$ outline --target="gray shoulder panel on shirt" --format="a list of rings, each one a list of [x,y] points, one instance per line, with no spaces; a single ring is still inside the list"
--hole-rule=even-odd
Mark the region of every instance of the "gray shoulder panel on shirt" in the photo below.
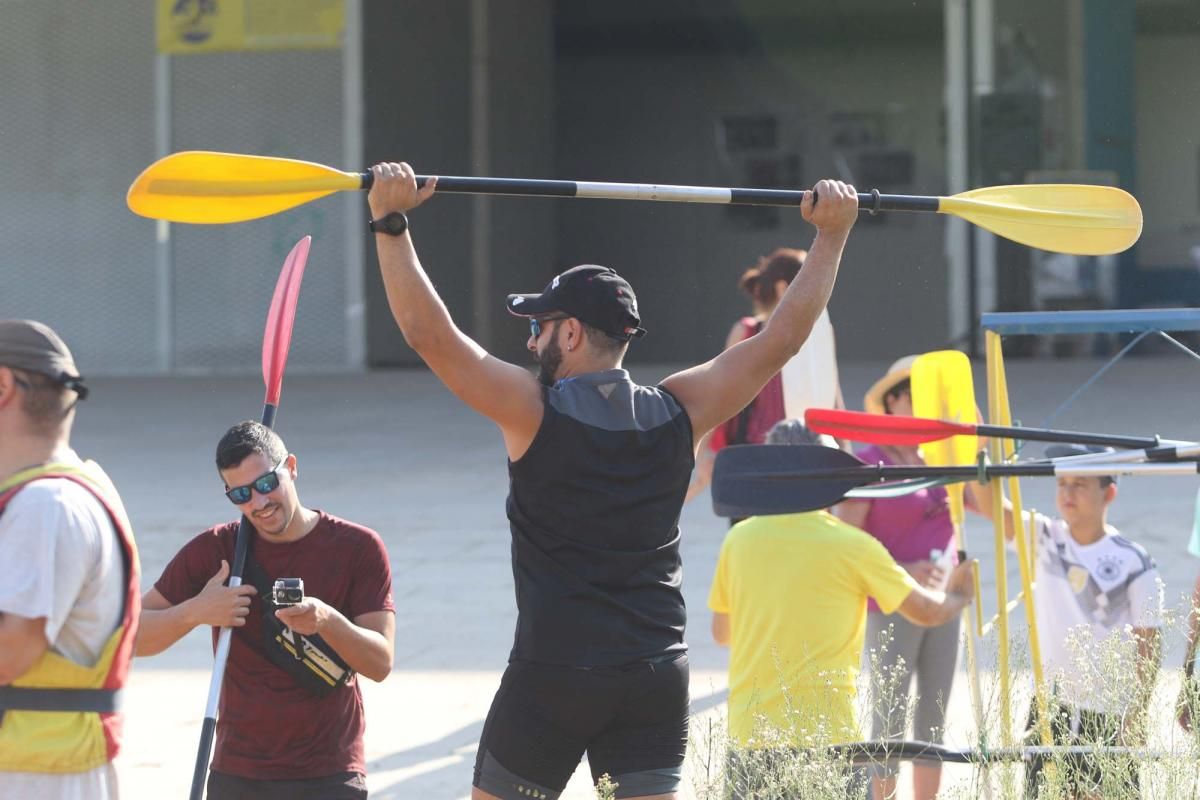
[[[672,396],[661,390],[634,384],[623,370],[610,370],[560,382],[547,393],[549,404],[559,413],[587,425],[609,431],[652,430],[669,423],[683,411]]]

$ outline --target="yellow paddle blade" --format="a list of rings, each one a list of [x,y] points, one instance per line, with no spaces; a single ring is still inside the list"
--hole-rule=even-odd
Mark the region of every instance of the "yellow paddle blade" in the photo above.
[[[301,160],[203,151],[187,151],[170,155],[153,163],[137,177],[127,193],[127,204],[133,212],[143,216],[177,222],[209,224],[245,221],[271,215],[336,192],[361,189],[360,175]]]
[[[1142,213],[1136,198],[1116,187],[1069,184],[1031,184],[981,188],[939,199],[939,212],[955,215],[998,235],[1031,247],[1054,252],[1082,255],[1105,255],[1124,251],[1136,242],[1142,230]]]
[[[911,373],[911,385],[914,416],[943,420],[964,424],[977,423],[977,415],[971,366],[967,355],[955,350],[946,350],[921,354],[914,362]],[[927,464],[941,466],[973,463],[976,458],[977,437],[970,435],[958,435],[920,445],[922,454]]]
[[[964,353],[948,350],[921,354],[914,362],[911,373],[911,389],[914,416],[932,418],[973,425],[977,420],[973,381],[970,363]],[[971,463],[976,459],[977,437],[973,435],[959,435],[921,444],[921,453],[927,464],[939,466]],[[964,518],[963,501],[964,484],[955,484],[947,487],[951,519],[957,527]]]

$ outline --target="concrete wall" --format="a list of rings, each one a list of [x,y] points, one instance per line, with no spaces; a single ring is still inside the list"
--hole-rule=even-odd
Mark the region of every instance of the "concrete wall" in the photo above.
[[[364,3],[364,44],[365,148],[368,164],[384,160],[407,160],[421,174],[471,175],[470,0],[437,2]],[[499,176],[544,177],[552,170],[554,148],[552,19],[550,0],[494,0],[488,3],[490,169]],[[554,202],[534,199],[491,200],[491,234],[486,244],[491,270],[493,352],[510,359],[521,359],[527,328],[505,318],[503,294],[542,287],[552,266]],[[423,263],[455,319],[468,334],[482,338],[472,310],[472,197],[444,194],[411,214],[412,233]],[[419,361],[405,344],[388,310],[372,242],[367,246],[366,271],[368,362],[371,366],[415,364]]]
[[[129,213],[123,195],[133,177],[152,160],[154,151],[153,17],[144,3],[125,0],[108,4],[69,4],[61,2],[7,2],[0,9],[0,144],[3,178],[0,182],[0,317],[33,317],[53,325],[68,342],[85,374],[151,372],[157,367],[154,225]]]
[[[831,143],[835,115],[873,114],[891,147],[913,155],[912,191],[938,193],[944,184],[941,132],[941,4],[924,3],[918,14],[891,14],[882,1],[866,0],[834,15],[709,4],[576,3],[488,3],[491,172],[506,176],[745,186],[745,172],[719,143],[722,118],[769,113],[779,120],[780,150],[800,157],[803,182],[856,169],[856,153]],[[724,208],[508,198],[492,200],[489,244],[493,351],[523,361],[524,330],[507,323],[499,303],[505,292],[540,288],[554,273],[579,262],[600,262],[617,268],[634,282],[651,335],[636,344],[631,358],[650,361],[698,360],[714,354],[745,303],[734,287],[741,270],[779,245],[808,246],[812,233],[794,211],[780,210],[777,228],[756,229]],[[471,174],[470,2],[364,5],[367,161],[403,157],[423,173]],[[880,355],[880,341],[887,340],[887,355],[944,345],[947,327],[942,223],[933,217],[895,217],[863,221],[855,233],[832,307],[844,356]],[[413,231],[424,263],[461,327],[478,336],[472,313],[471,199],[446,195],[413,214]],[[372,254],[367,248],[368,350],[371,365],[414,364],[386,309]]]
[[[854,177],[856,150],[833,143],[835,114],[877,114],[889,146],[914,154],[913,193],[941,193],[945,179],[941,122],[943,81],[940,3],[905,16],[890,13],[886,3],[858,3],[843,16],[802,3],[782,12],[740,19],[680,9],[679,4],[560,5],[557,75],[557,176],[583,179],[721,185],[745,177],[718,140],[722,117],[769,113],[780,121],[781,149],[800,155],[802,183],[810,184],[820,177]],[[735,284],[743,269],[779,245],[808,246],[813,233],[794,210],[783,209],[776,229],[749,230],[722,207],[577,201],[563,204],[558,216],[558,261],[562,266],[590,260],[609,265],[628,276],[637,291],[649,336],[635,344],[630,358],[649,361],[697,360],[718,353],[731,322],[748,309]],[[894,215],[860,221],[851,240],[831,306],[841,356],[886,358],[945,345],[947,325],[943,225],[934,217]]]
[[[163,108],[156,105],[155,4],[130,0],[100,4],[53,0],[4,2],[0,16],[0,145],[4,181],[0,181],[1,317],[33,317],[50,323],[65,337],[87,375],[176,372],[252,372],[260,368],[263,325],[274,284],[286,253],[303,234],[315,237],[288,365],[293,369],[344,369],[348,360],[343,207],[337,199],[326,199],[268,219],[227,226],[172,226],[168,260],[158,262],[155,222],[132,215],[124,202],[129,183],[156,158],[156,112],[163,112],[169,124],[168,150],[203,149],[288,156],[337,165],[341,157],[341,55],[339,51],[245,52],[171,56]]]
[[[497,175],[745,186],[748,170],[722,139],[725,118],[766,114],[778,122],[778,151],[794,159],[799,184],[827,175],[861,178],[858,148],[834,142],[848,119],[874,120],[886,149],[913,154],[912,180],[894,191],[938,193],[944,190],[942,2],[734,0],[580,3],[545,0],[488,0],[487,15],[488,171]],[[206,230],[175,227],[167,283],[156,268],[155,225],[129,214],[121,200],[131,178],[155,157],[154,32],[150,7],[124,0],[98,8],[60,1],[9,0],[0,33],[5,180],[0,187],[0,238],[6,245],[0,315],[40,316],[61,329],[90,373],[159,372],[164,339],[171,349],[167,370],[253,371],[263,312],[284,251],[303,232],[317,237],[291,361],[296,368],[335,368],[351,363],[354,299],[347,291],[344,203],[330,198],[267,221]],[[492,200],[482,263],[473,250],[475,199],[446,195],[413,214],[413,232],[427,267],[460,325],[506,358],[524,360],[525,329],[502,312],[504,293],[539,288],[555,272],[584,260],[611,264],[637,286],[651,335],[634,346],[634,360],[689,361],[716,353],[731,322],[747,308],[734,286],[741,270],[778,245],[808,245],[812,231],[786,209],[765,227],[721,207],[501,198]],[[471,0],[362,2],[366,162],[402,157],[427,173],[472,174]],[[264,152],[339,164],[343,155],[341,55],[332,52],[252,53],[172,58],[170,146]],[[1139,266],[1190,269],[1198,210],[1195,70],[1199,28],[1183,3],[1139,3],[1136,63],[1136,172],[1146,216]],[[942,219],[893,215],[859,222],[831,305],[843,357],[883,357],[945,345],[948,324]],[[1064,47],[1073,29],[1054,5],[1021,0],[997,6],[999,22],[1030,33],[1039,65],[1066,103],[1075,88]],[[388,313],[369,238],[364,229],[368,365],[415,364]],[[1045,143],[1046,168],[1074,167],[1071,145]],[[1071,114],[1047,97],[1048,129],[1072,129]],[[487,308],[491,329],[474,312]]]
[[[261,362],[263,328],[270,299],[282,265],[290,249],[305,234],[313,237],[289,358],[289,369],[343,369],[348,366],[349,336],[346,284],[346,204],[363,202],[353,195],[335,195],[262,219],[230,225],[173,225],[171,254],[173,278],[172,306],[173,371],[253,371]],[[337,50],[249,52],[178,56],[171,60],[172,151],[200,149],[283,156],[339,166],[343,157],[341,52]]]
[[[1139,36],[1136,49],[1138,89],[1136,98],[1137,166],[1139,193],[1145,220],[1144,235],[1138,249],[1139,266],[1152,268],[1197,265],[1198,254],[1191,251],[1200,244],[1200,84],[1191,77],[1200,74],[1200,31],[1184,34]]]

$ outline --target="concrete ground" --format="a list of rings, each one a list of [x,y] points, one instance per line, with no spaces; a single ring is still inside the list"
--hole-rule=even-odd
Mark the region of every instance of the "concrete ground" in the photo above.
[[[467,798],[477,738],[509,650],[515,615],[504,504],[506,475],[500,438],[491,424],[473,415],[423,370],[358,375],[291,375],[286,382],[277,428],[299,459],[302,502],[367,524],[382,533],[392,560],[397,617],[395,672],[382,685],[363,681],[369,725],[366,742],[372,795],[381,798]],[[150,586],[175,551],[198,530],[233,517],[212,467],[212,451],[221,433],[234,421],[259,415],[262,387],[256,377],[98,380],[80,415],[74,443],[81,454],[100,460],[120,487],[134,523],[142,555],[144,588]],[[196,631],[162,656],[136,662],[129,693],[128,744],[120,765],[125,797],[183,797],[190,780],[212,661],[206,631]],[[1056,427],[1200,440],[1200,419],[1192,404],[1200,386],[1200,368],[1181,354],[1161,354],[1123,360],[1054,422]],[[1124,479],[1110,521],[1147,546],[1160,564],[1172,606],[1190,589],[1200,563],[1186,555],[1197,485],[1195,477]],[[706,596],[725,523],[713,516],[706,495],[683,510],[684,592],[693,617],[689,632],[697,731],[707,728],[724,707],[726,656],[709,638]],[[1037,426],[1100,365],[1094,360],[1034,360],[1009,363],[1009,381],[1015,418]],[[843,388],[852,408],[886,364],[843,364]],[[972,725],[962,679],[951,701],[950,744],[968,745]],[[968,527],[969,543],[992,575],[991,531],[976,519]],[[1051,510],[1054,496],[1050,481],[1026,481],[1025,504]],[[585,766],[576,774],[564,798],[591,797]],[[1177,623],[1169,633],[1168,667],[1178,668],[1181,634]],[[668,367],[634,367],[634,377],[648,383],[670,373]],[[995,610],[994,578],[988,576],[984,589],[988,614]],[[964,783],[971,773],[961,769],[948,772],[949,783]],[[1023,638],[1020,612],[1014,615],[1014,641]],[[1160,739],[1168,745],[1169,723],[1163,718]],[[984,663],[994,668],[994,640]],[[1023,703],[1012,714],[1023,720]],[[703,771],[693,762],[690,777]],[[1029,682],[1018,672],[1016,686]]]

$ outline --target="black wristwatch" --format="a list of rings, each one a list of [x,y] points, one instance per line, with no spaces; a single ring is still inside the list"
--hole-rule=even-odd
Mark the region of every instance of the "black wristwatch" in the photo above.
[[[369,227],[372,232],[377,233],[381,233],[393,236],[398,236],[404,234],[408,229],[408,220],[405,214],[398,211],[394,211],[377,220],[373,220],[369,222]]]

